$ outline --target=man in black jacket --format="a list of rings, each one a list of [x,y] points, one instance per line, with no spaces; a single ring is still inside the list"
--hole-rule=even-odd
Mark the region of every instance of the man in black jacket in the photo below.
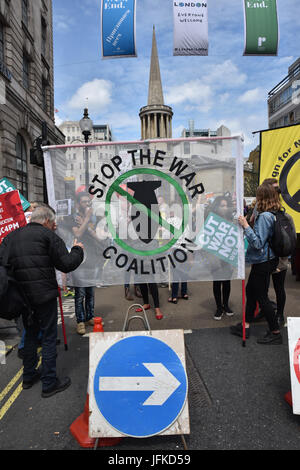
[[[72,383],[68,377],[60,380],[56,375],[57,306],[58,286],[56,279],[55,269],[65,273],[75,270],[83,262],[83,245],[75,240],[72,249],[69,253],[62,239],[56,235],[54,231],[56,224],[54,211],[49,207],[42,206],[36,208],[32,214],[30,223],[25,227],[18,229],[6,237],[0,247],[0,264],[2,261],[5,250],[9,250],[8,263],[14,268],[14,276],[21,286],[29,302],[33,312],[30,322],[27,314],[23,314],[23,321],[26,331],[23,363],[24,367],[23,378],[23,388],[28,389],[41,378],[42,382],[42,397],[48,397],[66,389]],[[42,375],[36,369],[38,359],[37,352],[38,336],[40,329],[42,333]]]

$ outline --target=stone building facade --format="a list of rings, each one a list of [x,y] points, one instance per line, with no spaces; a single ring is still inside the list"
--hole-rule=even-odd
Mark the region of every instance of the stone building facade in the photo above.
[[[300,123],[300,57],[294,63],[289,66],[288,71],[288,75],[281,80],[268,94],[268,114],[269,128],[271,129]]]
[[[114,156],[111,149],[107,147],[102,148],[98,147],[94,148],[90,147],[87,154],[83,147],[72,147],[72,145],[83,144],[84,142],[84,138],[81,132],[79,121],[65,121],[60,124],[59,129],[65,136],[65,144],[70,146],[65,151],[66,167],[65,186],[71,187],[71,191],[75,191],[80,187],[85,184],[85,159],[88,155],[88,166],[91,173],[95,172],[99,165],[99,162],[103,162],[107,161]],[[94,124],[89,138],[89,142],[95,142],[112,141],[112,132],[108,124]]]
[[[44,201],[44,182],[43,169],[30,163],[30,150],[34,145],[35,140],[42,135],[42,128],[47,129],[47,138],[51,145],[64,143],[64,137],[60,130],[55,126],[54,115],[53,39],[52,16],[52,0],[0,0],[0,179],[6,177],[30,201],[37,200]]]

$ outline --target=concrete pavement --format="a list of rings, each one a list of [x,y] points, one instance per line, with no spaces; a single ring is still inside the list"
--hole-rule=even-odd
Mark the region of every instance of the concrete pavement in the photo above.
[[[178,328],[198,330],[204,328],[218,328],[227,327],[241,320],[242,316],[242,281],[231,281],[231,288],[230,305],[235,314],[232,318],[224,316],[220,322],[213,319],[216,308],[213,296],[212,287],[212,282],[190,283],[188,288],[190,297],[188,301],[183,300],[179,300],[177,305],[168,303],[169,292],[168,288],[160,288],[159,290],[161,307],[164,317],[162,321],[156,321],[153,309],[146,312],[152,329],[173,329]],[[135,302],[141,303],[142,299],[135,298],[134,302],[129,302],[124,299],[124,288],[118,287],[101,288],[96,291],[96,301],[95,314],[104,318],[106,331],[121,331],[123,327],[125,315],[129,306]],[[296,282],[289,269],[287,274],[286,283],[287,300],[286,303],[286,316],[300,316],[300,282]],[[271,281],[271,285],[269,293],[271,300],[275,301],[275,295]],[[140,322],[136,320],[132,329],[136,329]]]
[[[291,409],[284,400],[284,395],[290,388],[288,347],[286,327],[283,331],[284,344],[280,346],[261,346],[256,344],[256,337],[262,334],[267,325],[261,323],[254,326],[252,335],[243,349],[241,339],[229,334],[228,326],[241,319],[241,281],[233,281],[232,286],[231,304],[236,313],[234,318],[224,318],[218,322],[212,319],[215,307],[212,297],[212,283],[190,284],[190,301],[179,301],[178,305],[168,304],[168,289],[160,289],[161,304],[164,320],[157,321],[152,310],[147,313],[151,329],[165,329],[182,328],[186,330],[185,340],[189,383],[189,402],[191,434],[185,438],[189,449],[219,449],[299,449],[300,437],[299,431],[300,417],[293,414]],[[21,380],[20,371],[22,365],[15,349],[7,356],[6,366],[0,366],[0,449],[77,449],[81,448],[69,433],[69,426],[83,411],[86,395],[88,376],[88,338],[76,335],[73,305],[73,298],[64,302],[66,326],[69,350],[65,351],[62,342],[58,349],[58,375],[70,375],[73,385],[66,391],[48,399],[41,399],[41,383],[36,384],[32,389],[16,393]],[[96,299],[96,314],[101,315],[105,322],[105,331],[122,331],[126,311],[130,303],[124,299],[123,287],[111,287],[97,290]],[[183,450],[183,445],[179,436],[158,436],[147,439],[125,438],[115,450]],[[287,279],[287,302],[286,313],[291,316],[300,316],[299,299],[299,286],[289,272]],[[0,330],[0,341],[7,335],[14,341],[18,340],[16,330]],[[142,329],[141,323],[137,320],[131,323],[130,329]],[[8,386],[16,376],[16,381],[5,395]],[[274,299],[274,293],[270,288],[270,296]],[[59,335],[62,340],[61,328],[59,324]],[[5,407],[5,415],[1,412]]]

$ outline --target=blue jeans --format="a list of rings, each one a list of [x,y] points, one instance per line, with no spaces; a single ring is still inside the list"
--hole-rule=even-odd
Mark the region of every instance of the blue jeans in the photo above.
[[[29,381],[34,377],[36,368],[38,361],[38,356],[37,351],[40,331],[42,334],[42,374],[41,378],[43,391],[45,391],[53,386],[56,381],[56,351],[57,329],[57,298],[34,308],[34,313],[32,323],[28,324],[26,316],[22,317],[26,331],[24,346],[24,353],[23,364],[24,368],[23,375],[23,381]]]
[[[24,328],[23,327],[22,337],[21,335],[21,340],[18,346],[18,349],[23,349],[24,347],[26,333],[26,329]],[[39,342],[43,341],[42,340],[42,333],[40,330],[38,338]]]
[[[87,322],[94,317],[94,287],[75,287],[75,311],[77,323]],[[85,299],[85,304],[84,302]]]
[[[172,299],[178,298],[179,287],[179,283],[172,283]],[[182,297],[186,295],[187,293],[187,282],[182,282],[181,285],[181,293]]]

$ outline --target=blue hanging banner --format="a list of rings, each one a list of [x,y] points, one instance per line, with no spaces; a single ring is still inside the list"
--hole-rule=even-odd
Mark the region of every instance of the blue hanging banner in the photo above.
[[[136,0],[101,0],[102,24],[102,58],[137,57],[135,40],[136,18]]]

